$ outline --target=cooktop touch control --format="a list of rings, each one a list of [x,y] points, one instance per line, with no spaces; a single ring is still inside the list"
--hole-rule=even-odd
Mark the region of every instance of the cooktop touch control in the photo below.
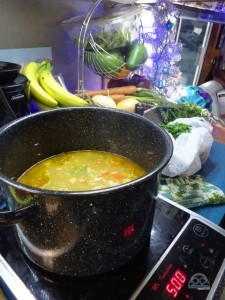
[[[192,219],[188,225],[184,230],[160,264],[149,279],[145,279],[146,283],[141,285],[139,289],[140,291],[135,299],[143,300],[147,299],[156,300],[169,300],[173,299],[192,300],[206,300],[212,288],[215,281],[219,281],[222,280],[223,276],[218,280],[218,274],[225,261],[225,236],[198,220]],[[213,299],[221,299],[219,298],[210,298]]]

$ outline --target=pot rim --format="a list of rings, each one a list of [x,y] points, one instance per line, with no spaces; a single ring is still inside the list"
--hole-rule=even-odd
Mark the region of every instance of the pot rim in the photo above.
[[[44,189],[36,188],[20,183],[15,180],[11,179],[5,175],[0,171],[0,180],[16,188],[21,189],[25,191],[41,195],[56,196],[80,196],[100,194],[107,193],[110,191],[115,191],[122,190],[130,186],[134,186],[140,183],[148,180],[152,177],[160,172],[166,165],[169,161],[172,156],[173,150],[173,143],[171,138],[169,134],[162,128],[157,124],[150,120],[140,115],[116,109],[107,108],[99,107],[69,107],[67,108],[60,108],[56,110],[42,111],[37,112],[33,114],[27,115],[14,120],[0,128],[0,134],[18,123],[24,122],[24,120],[38,117],[38,115],[46,114],[58,113],[62,110],[66,111],[77,110],[94,110],[113,111],[120,114],[127,115],[140,119],[143,122],[149,123],[159,129],[164,133],[165,138],[167,142],[168,151],[165,156],[157,167],[153,170],[145,175],[127,183],[108,188],[100,189],[96,190],[80,191],[61,191]]]

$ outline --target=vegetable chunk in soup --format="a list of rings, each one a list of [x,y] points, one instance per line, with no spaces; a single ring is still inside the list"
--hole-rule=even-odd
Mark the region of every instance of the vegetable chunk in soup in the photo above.
[[[23,174],[19,177],[18,181],[21,183],[38,188],[49,189],[47,190],[70,191],[84,191],[102,189],[120,185],[134,180],[146,174],[146,171],[136,163],[124,157],[111,153],[99,151],[86,150],[84,151],[77,151],[65,153],[50,157],[36,164],[30,168]]]

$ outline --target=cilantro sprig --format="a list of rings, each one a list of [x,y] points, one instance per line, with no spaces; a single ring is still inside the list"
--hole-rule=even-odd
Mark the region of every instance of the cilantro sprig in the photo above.
[[[186,124],[180,123],[176,123],[174,124],[170,124],[162,125],[162,127],[166,129],[169,133],[170,132],[175,139],[180,135],[183,133],[189,133],[191,130],[191,126],[190,126]]]
[[[187,102],[183,102],[185,103],[180,103],[173,105],[172,104],[169,108],[163,109],[163,107],[160,111],[164,125],[165,124],[169,123],[179,118],[183,118],[200,117],[202,116],[202,108],[199,106],[195,104],[191,104]]]

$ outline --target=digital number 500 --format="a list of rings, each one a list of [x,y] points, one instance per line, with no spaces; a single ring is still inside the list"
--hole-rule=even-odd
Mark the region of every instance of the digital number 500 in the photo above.
[[[183,286],[186,281],[186,275],[180,270],[178,268],[170,279],[169,283],[168,284],[167,283],[165,288],[168,293],[174,298],[176,298],[179,292]]]

